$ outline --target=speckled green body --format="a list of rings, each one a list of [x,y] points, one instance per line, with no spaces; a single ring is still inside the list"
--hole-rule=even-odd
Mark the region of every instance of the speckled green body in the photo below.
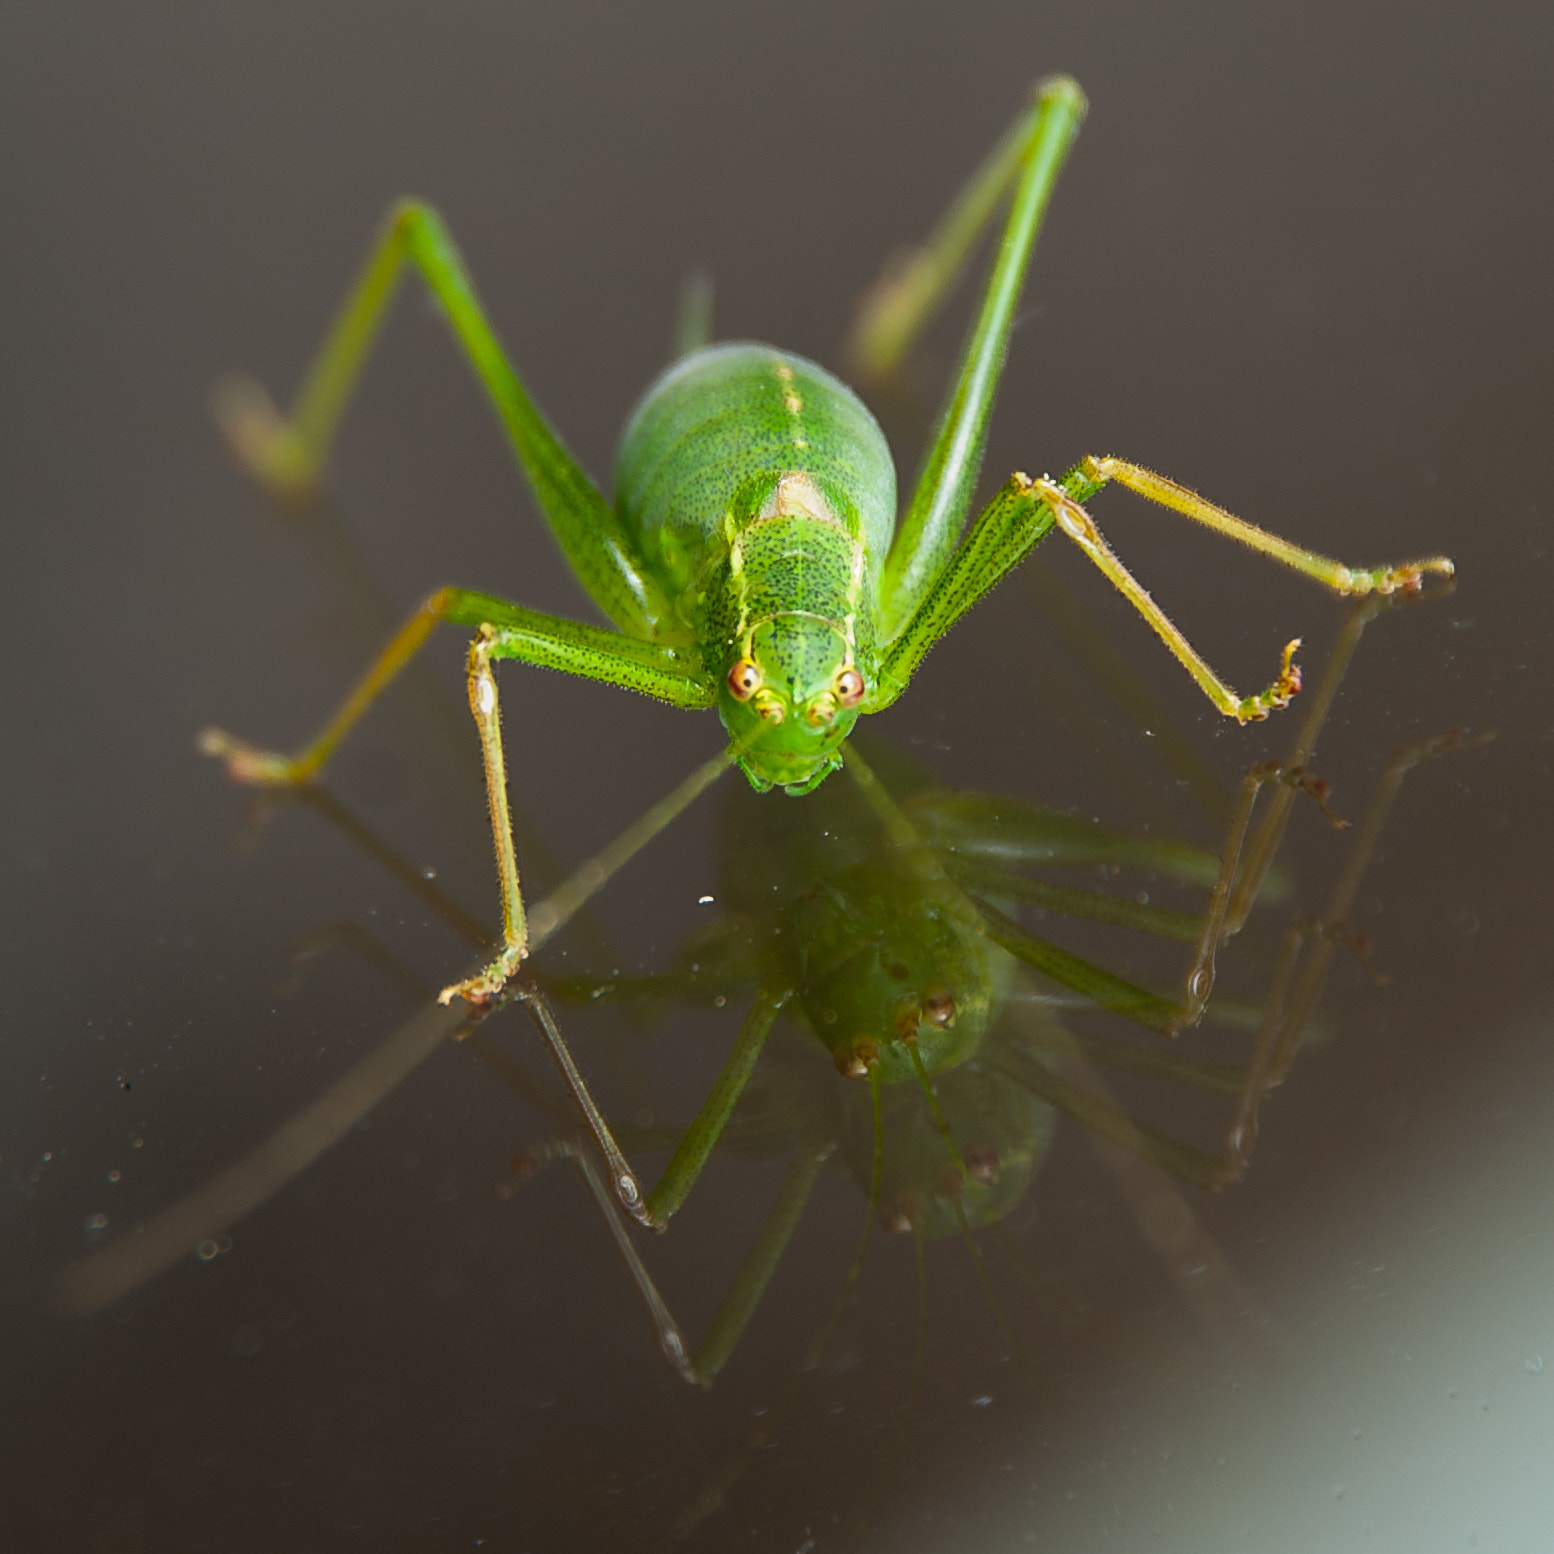
[[[722,689],[718,706],[732,735],[759,752],[763,787],[791,772],[790,792],[814,786],[835,764],[834,753],[858,716],[850,707],[825,720],[806,717],[806,709],[833,692],[839,670],[853,665],[871,685],[876,675],[880,578],[895,528],[895,473],[887,444],[874,418],[851,390],[812,361],[764,345],[742,342],[703,348],[674,365],[649,388],[627,425],[617,465],[616,514],[672,603],[672,616],[660,626],[660,639],[690,645],[719,679],[741,657],[762,667],[764,696],[781,708],[775,722]]]

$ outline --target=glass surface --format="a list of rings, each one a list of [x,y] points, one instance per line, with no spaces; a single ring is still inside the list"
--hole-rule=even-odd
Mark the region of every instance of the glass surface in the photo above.
[[[1546,6],[912,5],[9,6],[0,20],[0,147],[7,234],[3,311],[5,1031],[0,1057],[6,1442],[0,1544],[17,1551],[739,1549],[1545,1550],[1554,1538],[1549,771],[1550,68],[1554,29]],[[710,1393],[674,1377],[583,1185],[559,1165],[504,1198],[513,1156],[559,1124],[469,1049],[440,1044],[273,1195],[90,1316],[61,1308],[61,1272],[151,1227],[388,1043],[473,956],[448,921],[316,806],[243,794],[193,748],[206,722],[287,747],[317,727],[393,621],[444,581],[589,618],[437,313],[409,285],[345,421],[325,504],[291,513],[258,494],[228,459],[204,407],[212,382],[237,367],[290,394],[389,200],[413,192],[442,208],[520,371],[586,466],[604,480],[628,408],[667,356],[680,280],[695,265],[716,277],[718,334],[769,340],[837,367],[852,308],[888,253],[924,234],[1041,74],[1077,76],[1092,105],[1035,254],[982,482],[1110,451],[1165,471],[1250,519],[1357,564],[1446,551],[1460,566],[1455,592],[1379,618],[1362,641],[1313,760],[1339,814],[1358,818],[1395,748],[1457,727],[1496,735],[1408,774],[1346,923],[1370,958],[1338,953],[1311,1042],[1268,1104],[1247,1180],[1219,1194],[1125,1192],[1088,1131],[1065,1118],[1024,1202],[979,1241],[994,1304],[960,1240],[926,1243],[923,1318],[913,1237],[876,1231],[819,1363],[800,1368],[836,1310],[869,1209],[853,1173],[829,1167],[747,1333]],[[1244,730],[1220,719],[1093,569],[1054,539],[942,643],[875,732],[949,785],[1215,847],[1221,831],[1166,745],[1174,737],[1220,792],[1292,742],[1301,708]],[[502,678],[513,786],[535,895],[594,853],[720,744],[716,718],[513,667]],[[478,923],[495,923],[495,884],[456,631],[342,749],[326,791]],[[1345,607],[1246,551],[1109,491],[1094,510],[1118,551],[1219,670],[1250,690],[1297,633],[1314,683]],[[553,973],[659,971],[726,906],[725,783],[607,887],[542,963]],[[630,1128],[688,1117],[727,1052],[744,1005],[561,1007],[608,1111]],[[720,1150],[669,1234],[638,1244],[690,1333],[709,1321],[778,1191],[785,1153]],[[1283,858],[1287,891],[1225,955],[1225,976],[1250,995],[1267,984],[1283,924],[1322,908],[1351,843],[1302,801]],[[924,341],[907,391],[881,410],[906,480],[965,327],[969,284]],[[1121,1104],[1206,1147],[1225,1126],[1225,1099],[1117,1079]],[[1103,698],[1050,600],[1070,600],[1151,700],[1143,715]],[[1182,954],[1078,929],[1068,942],[1128,974],[1164,983]],[[547,1096],[556,1085],[528,1021],[510,1009],[482,1033]],[[820,1076],[821,1108],[845,1085],[807,1035],[789,1028],[771,1055]],[[1245,1039],[1196,1033],[1180,1049],[1234,1058]],[[1085,1013],[1075,1030],[1131,1034]]]

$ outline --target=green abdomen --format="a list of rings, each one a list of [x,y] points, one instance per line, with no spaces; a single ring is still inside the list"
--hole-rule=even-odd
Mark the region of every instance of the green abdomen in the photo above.
[[[877,569],[890,548],[895,516],[895,476],[888,446],[873,416],[849,388],[812,361],[763,345],[743,342],[716,345],[689,355],[667,370],[647,391],[628,422],[616,465],[616,509],[673,597],[694,578],[712,546],[722,552],[722,523],[738,492],[760,478],[796,471],[810,475],[823,490],[841,495],[853,510],[871,567]]]

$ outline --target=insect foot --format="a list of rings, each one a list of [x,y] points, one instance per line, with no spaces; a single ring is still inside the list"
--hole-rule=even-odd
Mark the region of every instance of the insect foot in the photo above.
[[[500,996],[519,969],[523,956],[521,952],[514,956],[502,955],[486,969],[475,976],[443,988],[438,996],[438,1003],[444,1006],[450,1005],[459,996],[472,1005],[482,1006],[490,1003]]]
[[[250,376],[235,374],[221,381],[212,393],[211,410],[228,444],[243,467],[278,496],[293,500],[305,498],[316,490],[317,461],[311,457],[264,387]]]
[[[1285,708],[1302,687],[1302,673],[1294,658],[1302,643],[1302,638],[1296,638],[1287,643],[1283,651],[1279,675],[1274,683],[1254,696],[1244,698],[1234,712],[1238,723],[1266,720],[1271,711]]]
[[[231,779],[236,782],[249,785],[274,786],[293,785],[302,780],[292,759],[274,752],[265,751],[214,726],[208,726],[198,734],[196,744],[202,753],[222,760]]]
[[[1359,596],[1371,593],[1386,595],[1397,593],[1417,594],[1422,591],[1427,573],[1450,578],[1455,576],[1455,565],[1448,557],[1436,556],[1388,567],[1369,570],[1342,569],[1345,576],[1337,583],[1337,591],[1346,596]]]

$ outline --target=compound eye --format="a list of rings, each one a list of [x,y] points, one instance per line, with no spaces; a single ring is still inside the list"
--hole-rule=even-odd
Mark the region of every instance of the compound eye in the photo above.
[[[739,658],[728,671],[727,682],[730,693],[737,701],[748,701],[762,685],[763,679],[760,669],[754,662],[746,658]]]
[[[843,669],[838,675],[836,681],[836,695],[841,706],[847,709],[856,705],[864,698],[866,690],[864,678],[856,668],[850,666]]]

